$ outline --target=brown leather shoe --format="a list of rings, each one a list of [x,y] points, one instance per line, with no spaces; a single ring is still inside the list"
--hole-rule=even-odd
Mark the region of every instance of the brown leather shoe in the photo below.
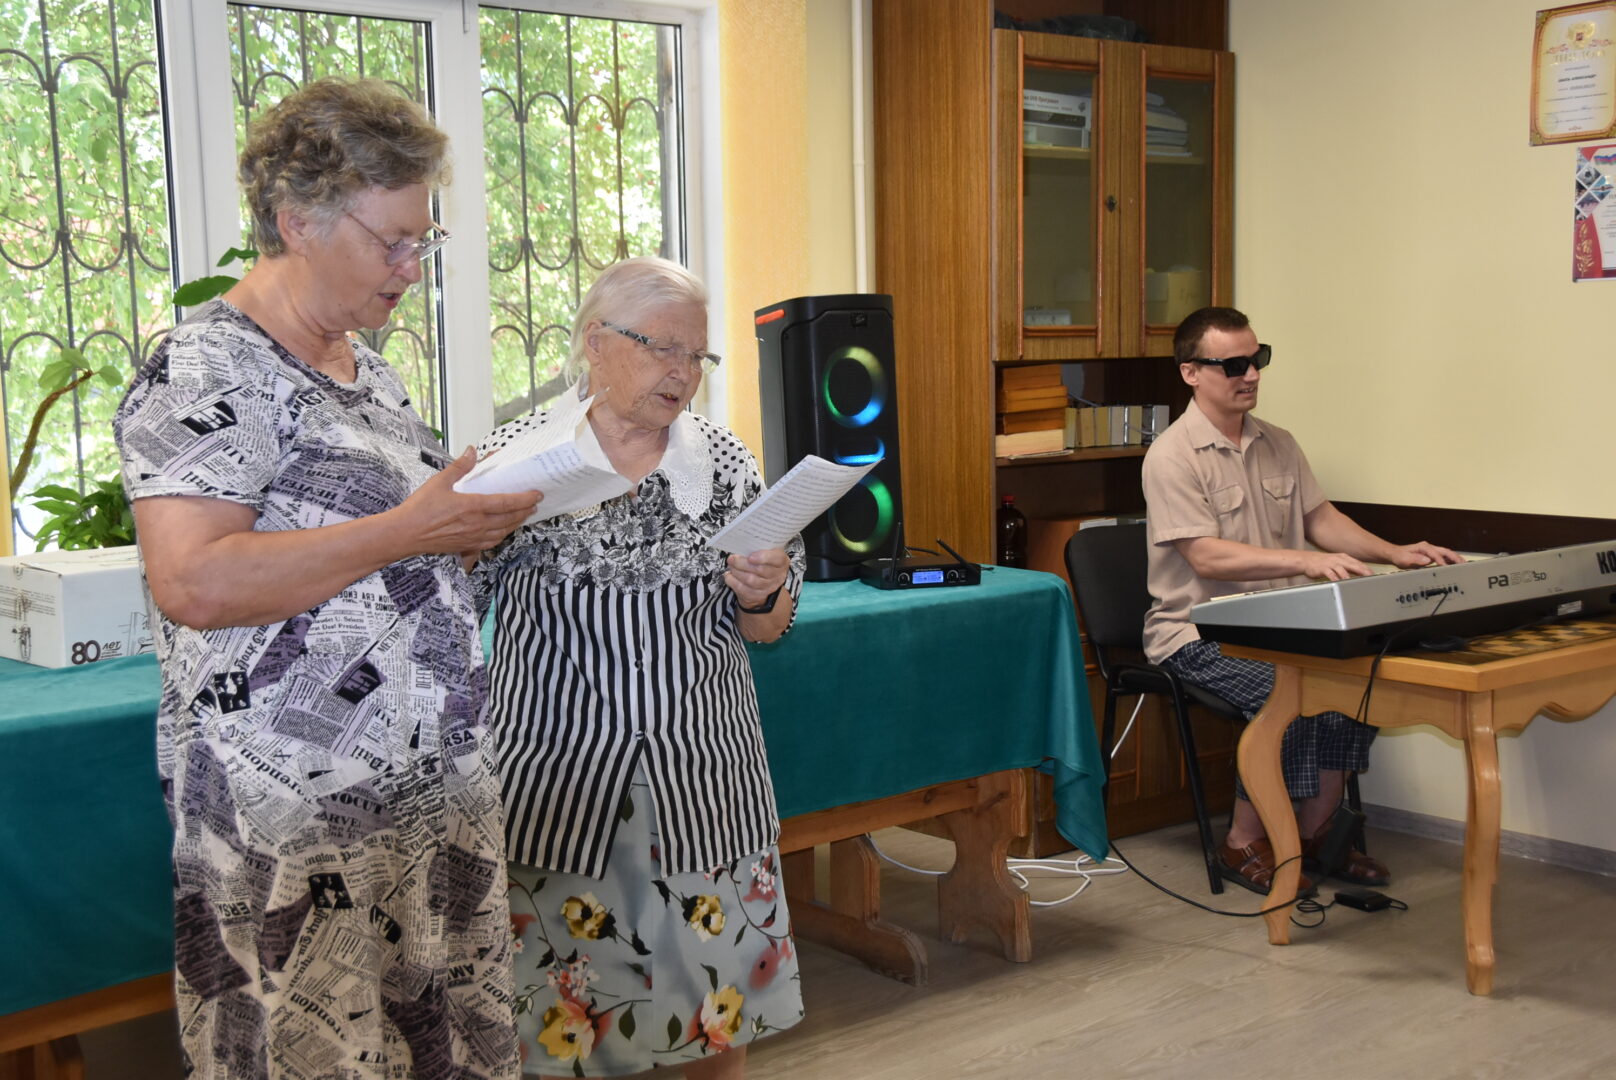
[[[1333,872],[1326,875],[1352,884],[1373,887],[1381,887],[1389,884],[1389,869],[1383,864],[1363,852],[1350,848],[1342,865]],[[1302,841],[1302,852],[1305,862],[1316,867],[1319,851],[1323,843],[1323,836],[1317,836]]]
[[[1272,846],[1266,838],[1258,838],[1251,845],[1237,849],[1225,842],[1218,851],[1220,873],[1226,879],[1262,895],[1267,895],[1270,891],[1276,867]],[[1317,888],[1304,873],[1299,880],[1298,897],[1316,896]]]

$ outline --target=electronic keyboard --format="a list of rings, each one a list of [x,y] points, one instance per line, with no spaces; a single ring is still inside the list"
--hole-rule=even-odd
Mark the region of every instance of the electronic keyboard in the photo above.
[[[1318,656],[1344,658],[1418,647],[1422,641],[1493,633],[1547,620],[1606,613],[1616,609],[1616,539],[1437,566],[1218,597],[1193,606],[1189,617],[1206,640]]]

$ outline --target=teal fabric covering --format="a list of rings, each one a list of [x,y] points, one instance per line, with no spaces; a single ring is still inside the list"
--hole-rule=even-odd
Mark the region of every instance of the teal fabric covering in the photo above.
[[[856,582],[806,584],[795,627],[781,642],[751,648],[771,769],[783,818],[1009,768],[1042,765],[1054,774],[1058,829],[1096,859],[1107,853],[1100,761],[1071,603],[1062,579],[1037,572],[993,569],[980,586],[883,592]],[[155,766],[155,716],[159,685],[154,657],[142,656],[53,671],[0,659],[0,928],[0,1015],[172,969],[171,830],[162,803]]]
[[[1102,797],[1103,769],[1090,707],[1073,608],[1064,579],[1045,573],[999,568],[985,570],[981,586],[882,591],[858,582],[806,583],[795,626],[780,642],[750,648],[771,769],[782,818],[1015,767],[1047,766],[1054,775],[1058,830],[1075,845],[1099,860],[1109,849]]]
[[[159,684],[156,659],[148,655],[99,662],[89,667],[51,670],[0,659],[0,928],[0,1015],[171,970],[173,950],[170,850],[172,833],[162,801],[155,761],[156,712]]]

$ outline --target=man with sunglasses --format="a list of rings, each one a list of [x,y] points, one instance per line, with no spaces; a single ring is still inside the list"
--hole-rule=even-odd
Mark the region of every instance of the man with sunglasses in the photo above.
[[[1154,601],[1145,623],[1146,658],[1219,695],[1254,717],[1273,689],[1274,667],[1262,662],[1223,656],[1216,643],[1201,639],[1188,614],[1194,605],[1216,596],[1370,574],[1369,561],[1409,568],[1463,561],[1455,552],[1425,542],[1395,546],[1360,527],[1326,499],[1291,433],[1254,416],[1262,370],[1270,363],[1272,348],[1259,342],[1246,316],[1233,308],[1208,307],[1188,315],[1175,332],[1174,351],[1182,379],[1194,390],[1189,408],[1152,445],[1142,466],[1149,546],[1149,587]],[[1314,856],[1341,801],[1348,773],[1366,770],[1374,729],[1335,711],[1294,721],[1284,736],[1282,759],[1287,788],[1296,805],[1304,857]],[[1233,822],[1219,854],[1224,877],[1261,894],[1268,892],[1275,869],[1274,854],[1255,810],[1238,785]],[[1390,879],[1384,865],[1353,849],[1334,875],[1357,885],[1380,886]]]

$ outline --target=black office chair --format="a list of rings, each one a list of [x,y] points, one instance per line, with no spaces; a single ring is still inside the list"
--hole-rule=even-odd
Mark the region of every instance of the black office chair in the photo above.
[[[1145,524],[1137,523],[1082,529],[1069,539],[1064,556],[1077,603],[1106,686],[1102,740],[1107,796],[1117,700],[1123,694],[1164,694],[1172,701],[1212,893],[1223,893],[1223,882],[1218,863],[1218,845],[1211,832],[1189,713],[1192,701],[1223,717],[1244,722],[1244,714],[1238,707],[1206,689],[1180,680],[1172,671],[1144,662],[1142,644],[1144,619],[1152,602],[1148,589],[1148,553]],[[1357,773],[1348,773],[1347,805],[1361,812]],[[1361,817],[1351,843],[1360,851],[1366,850]],[[1112,650],[1125,651],[1139,660],[1119,662]]]
[[[1218,867],[1218,845],[1211,832],[1190,717],[1190,703],[1196,703],[1221,716],[1243,722],[1244,714],[1238,707],[1207,690],[1180,680],[1172,671],[1144,662],[1142,644],[1144,620],[1152,601],[1147,585],[1147,544],[1145,526],[1141,523],[1085,528],[1070,537],[1065,552],[1066,565],[1087,634],[1106,686],[1102,742],[1108,794],[1112,743],[1114,739],[1117,702],[1120,695],[1164,694],[1172,701],[1212,893],[1223,893],[1223,880]],[[1139,659],[1120,660],[1118,653],[1126,653]]]

